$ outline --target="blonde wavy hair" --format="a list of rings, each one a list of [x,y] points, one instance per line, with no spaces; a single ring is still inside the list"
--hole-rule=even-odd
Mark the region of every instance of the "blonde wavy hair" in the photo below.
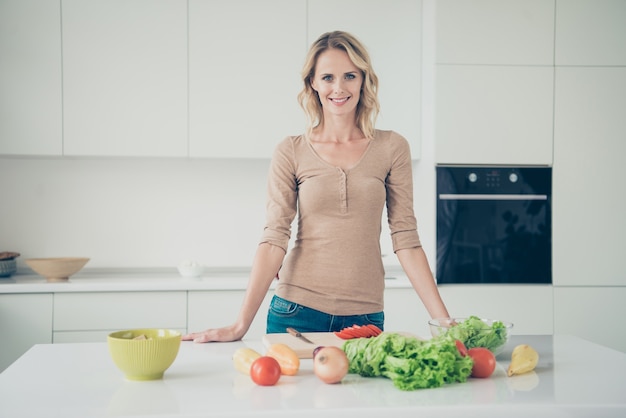
[[[323,122],[323,113],[321,101],[316,91],[312,88],[311,81],[315,74],[317,59],[322,52],[333,48],[345,51],[354,65],[360,70],[363,77],[363,82],[360,99],[356,111],[356,125],[368,139],[373,139],[376,119],[380,109],[377,93],[378,89],[378,78],[372,67],[368,51],[362,43],[351,34],[341,31],[323,33],[311,46],[307,55],[301,74],[304,86],[302,90],[298,95],[298,100],[308,119],[307,134],[310,138],[311,131]]]

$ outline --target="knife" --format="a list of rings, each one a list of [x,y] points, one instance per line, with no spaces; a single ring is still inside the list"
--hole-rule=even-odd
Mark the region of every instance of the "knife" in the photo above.
[[[310,344],[316,344],[304,336],[298,331],[293,328],[290,327],[286,329],[289,334],[298,338]]]

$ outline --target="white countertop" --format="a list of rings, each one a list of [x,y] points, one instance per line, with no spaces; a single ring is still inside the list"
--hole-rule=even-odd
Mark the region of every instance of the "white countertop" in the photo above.
[[[8,278],[0,278],[0,294],[11,293],[50,293],[73,292],[162,291],[213,290],[245,290],[248,282],[249,271],[244,269],[224,269],[208,270],[201,276],[197,278],[186,278],[179,275],[176,269],[132,269],[90,270],[86,269],[69,278],[68,282],[52,283],[46,282],[44,278],[35,274],[18,274]],[[400,270],[388,269],[385,282],[387,288],[411,288],[410,282],[404,273]]]
[[[255,385],[249,377],[234,370],[231,357],[235,349],[244,345],[262,351],[261,342],[256,340],[230,343],[197,344],[183,341],[178,357],[161,380],[148,382],[127,381],[110,359],[106,343],[52,344],[34,346],[0,375],[0,416],[16,418],[27,417],[55,417],[72,418],[122,416],[206,417],[245,416],[335,417],[358,416],[363,418],[384,416],[461,417],[622,417],[626,416],[626,354],[572,336],[559,335],[555,336],[512,336],[507,349],[499,356],[496,372],[488,379],[470,379],[464,383],[450,384],[440,388],[406,392],[396,389],[390,380],[382,378],[363,378],[357,375],[348,375],[341,384],[325,385],[312,373],[312,360],[303,360],[298,376],[282,376],[277,386],[263,387]],[[507,377],[505,372],[512,348],[519,343],[529,343],[539,351],[540,359],[537,369],[529,374]]]

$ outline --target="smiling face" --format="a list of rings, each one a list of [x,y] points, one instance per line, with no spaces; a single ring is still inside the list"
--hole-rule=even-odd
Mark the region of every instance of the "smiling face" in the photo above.
[[[325,114],[334,115],[355,115],[357,106],[359,102],[361,89],[363,81],[362,73],[353,63],[346,52],[340,49],[332,48],[321,53],[318,57],[315,68],[315,73],[311,80],[311,86],[317,92]]]

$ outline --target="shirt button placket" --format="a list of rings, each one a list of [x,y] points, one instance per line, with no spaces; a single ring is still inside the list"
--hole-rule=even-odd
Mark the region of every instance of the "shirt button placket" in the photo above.
[[[343,170],[339,169],[340,177],[340,182],[339,186],[340,188],[339,192],[340,204],[340,209],[341,213],[347,213],[347,175]]]

